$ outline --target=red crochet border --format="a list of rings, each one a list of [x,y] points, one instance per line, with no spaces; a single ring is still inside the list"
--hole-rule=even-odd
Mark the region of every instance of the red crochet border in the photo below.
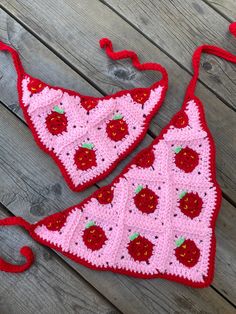
[[[210,226],[212,229],[211,246],[209,258],[209,266],[207,275],[204,282],[193,282],[192,280],[184,278],[178,275],[158,274],[151,275],[141,274],[140,273],[124,269],[117,269],[114,267],[104,267],[92,265],[87,261],[82,258],[74,256],[73,254],[65,252],[58,246],[50,243],[47,241],[40,238],[34,231],[35,228],[43,224],[46,224],[48,219],[52,219],[53,215],[45,218],[33,225],[31,225],[30,236],[40,243],[49,247],[55,249],[72,260],[83,265],[95,270],[109,271],[122,274],[127,275],[134,277],[150,279],[153,278],[161,278],[166,279],[184,284],[190,286],[200,288],[206,287],[210,285],[213,279],[214,271],[216,247],[215,227],[216,219],[218,215],[220,209],[222,196],[221,195],[221,190],[218,183],[217,183],[215,170],[215,145],[213,139],[206,122],[204,112],[203,106],[200,100],[194,95],[190,100],[194,100],[198,106],[201,121],[203,129],[205,130],[209,139],[210,145],[210,159],[211,181],[215,184],[216,188],[217,196],[216,202],[215,209],[210,222]],[[185,110],[187,105],[187,101],[186,101],[179,112],[174,116],[166,127],[162,130],[160,134],[147,148],[151,148],[159,142],[163,137],[167,130],[170,126],[176,115]],[[112,185],[119,181],[130,168],[132,164],[136,162],[137,158],[141,155],[142,151],[136,155],[133,159],[124,169],[119,176],[114,179],[110,185]],[[96,192],[95,192],[79,204],[80,208],[91,199]],[[62,212],[69,211],[78,206],[73,206]]]
[[[19,101],[21,107],[26,121],[31,130],[35,141],[40,148],[45,152],[51,156],[59,168],[64,178],[71,190],[78,192],[83,190],[95,183],[103,179],[113,170],[114,170],[121,160],[122,160],[130,153],[131,153],[138,144],[145,136],[149,126],[151,120],[161,106],[165,97],[168,87],[168,78],[164,77],[159,81],[147,88],[151,90],[159,86],[163,87],[160,99],[159,100],[154,107],[151,112],[147,115],[146,120],[143,125],[144,125],[143,130],[133,143],[129,147],[129,148],[122,153],[117,160],[116,160],[105,170],[99,175],[91,179],[85,183],[77,186],[75,186],[65,168],[60,160],[54,152],[49,150],[40,140],[35,129],[28,113],[23,103],[22,98],[22,90],[21,85],[23,74],[27,75],[30,79],[34,79],[26,73],[19,73],[18,71],[18,77],[17,86]],[[113,94],[98,98],[87,96],[82,95],[74,91],[60,87],[56,86],[45,85],[56,90],[59,89],[66,92],[70,95],[74,95],[86,97],[98,100],[104,99],[108,99],[126,94],[132,92],[143,90],[143,88],[136,88],[129,90],[123,90]]]
[[[75,186],[60,160],[53,151],[51,151],[41,142],[25,107],[22,100],[22,88],[21,84],[23,79],[27,76],[31,79],[38,79],[31,76],[25,72],[20,60],[18,52],[4,43],[0,41],[0,50],[7,51],[12,55],[13,62],[18,76],[17,82],[17,86],[19,102],[23,112],[25,119],[31,130],[35,141],[41,149],[51,156],[59,168],[69,187],[74,191],[81,191],[107,176],[117,165],[117,164],[133,150],[144,137],[148,129],[149,123],[153,116],[159,109],[164,99],[168,86],[168,75],[166,69],[159,64],[155,63],[140,63],[140,62],[136,53],[132,51],[126,50],[115,52],[113,50],[112,42],[107,38],[100,39],[100,47],[105,49],[106,53],[111,59],[116,60],[130,58],[134,67],[141,71],[148,70],[159,71],[162,75],[162,79],[156,82],[149,87],[145,88],[136,88],[128,90],[123,90],[107,96],[95,98],[97,97],[86,96],[74,91],[57,86],[51,86],[45,83],[44,84],[45,86],[66,92],[70,95],[98,100],[103,99],[108,99],[126,94],[131,92],[140,91],[144,89],[148,89],[150,90],[158,86],[164,85],[163,86],[161,97],[152,110],[146,117],[146,119],[143,125],[143,129],[141,133],[131,145],[105,170],[99,175],[80,185]]]
[[[144,137],[148,129],[151,119],[158,110],[163,102],[168,86],[168,75],[165,69],[159,63],[140,63],[140,62],[136,53],[132,51],[126,50],[115,52],[113,51],[112,42],[107,38],[100,39],[100,47],[105,49],[106,53],[111,59],[116,60],[130,58],[134,67],[141,71],[150,70],[157,71],[162,74],[162,79],[158,81],[146,88],[136,88],[128,90],[123,90],[107,96],[101,97],[96,97],[86,96],[72,90],[57,86],[52,86],[44,83],[44,85],[57,90],[61,90],[73,96],[79,96],[85,98],[91,98],[95,100],[108,99],[133,92],[138,92],[146,89],[150,90],[158,86],[163,86],[161,97],[152,110],[146,117],[142,131],[132,144],[105,170],[99,175],[82,184],[75,185],[63,165],[63,164],[54,152],[49,150],[41,141],[36,131],[25,106],[24,105],[22,99],[22,80],[27,77],[31,79],[38,79],[25,72],[20,60],[18,52],[9,46],[2,42],[0,42],[0,50],[7,51],[12,55],[13,62],[15,66],[18,77],[17,82],[17,87],[19,102],[26,121],[32,132],[35,141],[42,150],[52,157],[59,168],[69,187],[75,192],[81,191],[107,176],[118,164],[118,163],[132,151]]]

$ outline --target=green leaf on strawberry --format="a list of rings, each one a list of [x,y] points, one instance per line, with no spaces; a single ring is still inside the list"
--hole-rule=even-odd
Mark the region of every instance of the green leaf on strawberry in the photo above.
[[[119,120],[123,118],[124,117],[120,114],[116,114],[115,116],[114,114],[113,120]]]
[[[60,114],[64,114],[64,110],[62,109],[58,106],[54,106],[53,111],[54,111]]]
[[[90,227],[95,225],[95,222],[94,221],[90,221],[86,224],[85,228],[87,229],[90,228]]]
[[[183,147],[179,146],[175,148],[174,147],[174,151],[177,155],[182,149],[182,148]]]
[[[143,186],[142,185],[138,185],[138,186],[135,191],[136,195],[137,194],[143,189]]]
[[[94,147],[95,146],[91,143],[84,143],[81,145],[84,149],[85,148],[92,150]]]
[[[179,238],[175,241],[177,247],[179,247],[184,243],[185,239],[186,238],[181,237]]]
[[[179,195],[179,199],[182,199],[187,193],[187,191],[182,191]]]
[[[139,233],[134,233],[129,237],[131,241],[132,241],[138,237],[139,235]]]

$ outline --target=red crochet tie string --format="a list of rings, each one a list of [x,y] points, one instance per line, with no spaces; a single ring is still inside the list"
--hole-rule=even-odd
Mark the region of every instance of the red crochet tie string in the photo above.
[[[134,67],[141,71],[148,70],[152,70],[161,72],[163,76],[163,79],[167,80],[168,76],[166,70],[160,64],[154,63],[145,63],[141,64],[136,53],[132,51],[124,50],[118,52],[114,52],[113,50],[112,41],[107,38],[102,38],[100,41],[100,47],[105,49],[106,52],[109,57],[114,60],[118,60],[126,58],[130,58]],[[18,52],[11,47],[4,43],[0,41],[0,51],[8,51],[12,56],[15,67],[17,72],[19,76],[25,73],[21,62],[19,56]]]
[[[21,62],[19,56],[18,52],[9,46],[4,43],[0,41],[0,51],[7,51],[11,54],[14,64],[15,68],[17,72],[18,76],[20,76],[24,74],[24,70]]]
[[[113,50],[112,41],[107,38],[102,38],[100,41],[100,47],[105,49],[106,53],[110,58],[114,60],[118,60],[128,58],[130,58],[134,67],[141,71],[150,70],[158,71],[161,72],[164,80],[167,80],[168,76],[166,70],[160,64],[154,63],[143,63],[141,64],[136,53],[132,51],[127,50],[123,50],[118,52],[114,52]]]
[[[34,256],[32,250],[27,246],[25,246],[20,249],[20,253],[26,258],[26,262],[24,264],[20,265],[14,265],[7,262],[1,258],[0,259],[0,271],[2,271],[14,273],[22,272],[26,270],[31,266],[34,261]],[[29,231],[31,230],[31,225],[21,217],[11,217],[0,220],[0,226],[20,226]]]
[[[236,56],[225,50],[216,46],[206,45],[202,45],[196,49],[193,55],[192,60],[193,71],[194,73],[186,91],[185,97],[185,101],[187,101],[193,97],[194,95],[197,82],[199,75],[199,71],[201,55],[202,53],[206,53],[214,55],[224,59],[233,63],[236,63]],[[235,37],[236,35],[236,21],[229,26],[229,30]]]

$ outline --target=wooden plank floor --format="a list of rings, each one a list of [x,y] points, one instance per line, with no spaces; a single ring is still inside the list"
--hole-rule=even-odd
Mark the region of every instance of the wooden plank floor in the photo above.
[[[25,122],[19,106],[16,88],[16,75],[9,55],[0,52],[0,218],[19,214],[31,223],[79,202],[100,186],[109,182],[120,172],[135,153],[150,143],[181,105],[186,87],[192,72],[190,59],[194,48],[205,42],[220,45],[236,54],[236,41],[227,32],[228,23],[236,18],[235,0],[128,0],[46,0],[0,0],[0,39],[7,42],[19,51],[26,71],[53,85],[59,85],[93,96],[109,94],[121,89],[148,85],[156,79],[156,74],[141,74],[134,70],[129,62],[111,62],[99,48],[98,40],[105,35],[113,40],[115,49],[131,49],[136,51],[142,61],[160,62],[168,69],[170,83],[169,90],[163,106],[152,122],[148,133],[143,141],[130,156],[120,163],[119,167],[103,181],[81,193],[71,192],[51,159],[37,147]],[[215,279],[209,288],[195,289],[161,279],[143,280],[110,273],[93,271],[71,261],[57,253],[34,242],[20,228],[0,228],[1,255],[10,261],[22,262],[18,252],[22,244],[31,245],[36,253],[36,263],[28,272],[16,275],[0,273],[0,313],[116,313],[235,313],[236,299],[236,246],[236,190],[236,113],[236,66],[211,56],[203,56],[201,63],[201,74],[196,93],[203,101],[209,126],[216,142],[217,156],[217,177],[223,191],[223,201],[216,228],[217,244]]]

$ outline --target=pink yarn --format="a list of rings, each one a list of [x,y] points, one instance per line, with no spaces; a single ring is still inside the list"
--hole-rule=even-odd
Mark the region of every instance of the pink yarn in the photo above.
[[[212,179],[211,166],[210,167],[211,150],[208,133],[204,126],[200,105],[196,100],[192,98],[186,105],[184,109],[188,119],[188,125],[183,128],[176,128],[172,122],[159,139],[151,148],[154,153],[155,159],[153,166],[145,169],[137,166],[134,160],[126,171],[111,185],[114,195],[111,203],[102,206],[97,199],[97,192],[86,200],[82,205],[78,205],[64,212],[67,216],[65,223],[60,230],[56,231],[49,230],[47,225],[54,221],[53,217],[48,217],[34,226],[33,236],[40,242],[61,250],[64,254],[78,258],[91,267],[129,272],[149,277],[162,276],[174,276],[185,279],[194,284],[204,284],[209,272],[209,263],[212,247],[213,228],[212,219],[220,192]],[[200,256],[195,266],[188,267],[179,261],[175,254],[176,240],[183,238],[194,241],[200,252]],[[199,163],[191,173],[187,173],[176,166],[174,158],[176,147],[187,146],[197,151],[200,157]],[[154,212],[149,214],[143,213],[135,206],[134,199],[137,187],[147,187],[155,193],[158,198],[158,204]],[[147,261],[137,261],[130,254],[128,248],[133,234],[138,234],[152,243],[153,249],[151,256]],[[199,214],[194,218],[190,218],[179,209],[181,193],[197,193],[202,200],[203,204]],[[103,246],[97,250],[92,250],[86,246],[83,236],[88,222],[92,222],[103,230],[107,238]]]
[[[113,97],[99,99],[96,107],[88,115],[85,109],[80,105],[82,97],[68,94],[59,89],[55,89],[47,86],[39,93],[32,95],[27,88],[31,78],[26,76],[22,81],[22,97],[23,105],[31,122],[34,134],[36,134],[40,144],[50,152],[54,154],[59,161],[63,172],[66,173],[74,188],[78,189],[88,182],[99,176],[112,166],[114,162],[134,145],[137,140],[145,130],[147,119],[151,114],[163,97],[164,88],[160,83],[151,89],[150,95],[146,102],[142,105],[134,101],[129,91],[121,95]],[[85,171],[78,169],[74,159],[76,151],[84,144],[91,143],[93,144],[96,157],[96,166]],[[68,122],[67,131],[57,135],[52,134],[47,127],[46,122],[47,116],[54,111],[55,106],[63,110]],[[128,126],[128,134],[122,139],[116,142],[109,138],[106,129],[108,122],[112,120],[115,115],[121,115]]]

